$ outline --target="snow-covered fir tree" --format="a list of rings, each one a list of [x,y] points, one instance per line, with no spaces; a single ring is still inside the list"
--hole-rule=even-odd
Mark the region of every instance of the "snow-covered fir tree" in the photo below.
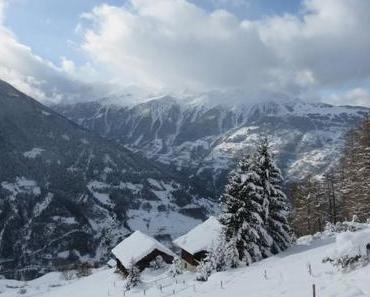
[[[289,210],[289,203],[287,198],[282,189],[283,178],[280,170],[276,164],[270,150],[269,140],[265,137],[259,141],[255,158],[257,173],[259,177],[259,185],[262,189],[262,197],[263,201],[262,205],[263,209],[263,221],[268,234],[271,236],[272,240],[270,248],[271,253],[275,254],[286,249],[290,246],[292,239],[292,233],[288,222]]]
[[[201,260],[196,270],[196,280],[201,281],[207,281],[212,271],[211,262],[206,259],[202,260]]]
[[[225,245],[218,245],[216,249],[213,252],[211,260],[213,261],[212,266],[217,272],[224,271],[227,269],[226,254],[226,252]]]
[[[240,263],[239,258],[239,254],[236,246],[236,242],[235,238],[231,238],[226,244],[226,256],[225,254],[226,259],[226,263],[228,267],[232,268],[236,268],[238,267]]]
[[[225,237],[228,242],[233,240],[239,255],[239,260],[242,260],[249,264],[266,256],[272,241],[267,232],[264,228],[262,200],[262,189],[259,185],[261,180],[256,171],[254,159],[249,155],[239,161],[235,170],[231,172],[230,177],[221,201],[221,206],[222,212],[220,216],[220,221],[224,226]]]
[[[227,243],[224,232],[221,232],[220,236],[215,245],[208,253],[205,259],[203,259],[197,269],[197,280],[207,281],[209,275],[214,271],[218,272],[227,270],[229,268],[234,268],[238,267],[239,263],[239,254],[236,247],[236,242],[235,238],[231,238]]]
[[[141,281],[141,277],[139,268],[133,263],[135,262],[131,262],[130,266],[128,270],[128,275],[126,276],[125,283],[125,288],[126,290],[130,290],[132,288],[137,286]]]
[[[210,264],[212,270],[216,270],[217,272],[226,270],[227,268],[228,261],[227,256],[227,249],[226,251],[227,243],[223,231],[220,235],[216,245],[213,247],[209,253],[206,258]]]
[[[178,257],[175,257],[171,265],[170,270],[171,275],[174,277],[183,273],[184,267],[182,260]]]

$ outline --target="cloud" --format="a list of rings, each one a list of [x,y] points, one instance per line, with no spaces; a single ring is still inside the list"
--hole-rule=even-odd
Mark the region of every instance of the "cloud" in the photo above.
[[[93,85],[84,81],[82,78],[92,74],[93,70],[88,68],[88,64],[81,67],[76,67],[74,63],[65,58],[61,58],[61,65],[58,66],[36,55],[31,48],[19,42],[16,37],[3,23],[5,15],[5,7],[7,3],[5,0],[0,0],[0,79],[4,80],[12,84],[20,90],[33,97],[44,102],[58,102],[61,100],[77,100],[90,99],[106,92],[101,89],[99,85]]]
[[[329,102],[335,105],[342,104],[344,103],[347,104],[358,106],[370,106],[370,93],[368,90],[361,88],[355,88],[341,94],[333,94],[324,99],[328,102]]]
[[[301,17],[289,15],[272,17],[262,21],[258,24],[262,39],[279,57],[282,69],[296,72],[305,69],[310,72],[313,79],[320,87],[336,85],[355,80],[365,80],[370,78],[370,61],[368,57],[370,50],[370,36],[365,28],[370,28],[370,2],[366,0],[307,0],[303,2]]]
[[[128,5],[121,7],[106,5],[97,6],[89,13],[84,15],[84,22],[78,26],[84,34],[83,49],[93,62],[105,68],[110,75],[120,81],[164,87],[199,89],[214,89],[241,88],[253,94],[267,90],[296,93],[329,88],[334,88],[344,83],[355,82],[361,83],[369,78],[370,72],[370,36],[365,28],[370,28],[370,2],[366,0],[307,0],[302,3],[301,12],[298,16],[289,14],[270,16],[257,21],[241,20],[231,13],[224,10],[207,11],[186,0],[131,0]]]
[[[13,34],[4,27],[0,27],[0,78],[12,84],[20,90],[33,97],[44,102],[57,102],[61,100],[76,100],[91,99],[99,94],[99,88],[85,82],[81,79],[77,79],[75,74],[78,70],[72,62],[64,59],[60,68],[46,60],[34,54],[30,48],[18,42]]]
[[[370,27],[370,0],[303,0],[299,15],[290,14],[266,16],[259,20],[242,19],[231,12],[220,8],[228,6],[247,7],[249,1],[241,0],[210,0],[217,9],[209,10],[199,7],[199,1],[183,0],[130,0],[122,7],[104,4],[97,6],[91,11],[82,15],[80,24],[76,24],[76,33],[82,40],[72,42],[80,47],[89,62],[82,66],[66,57],[61,57],[58,66],[36,55],[31,48],[19,42],[14,34],[3,25],[6,0],[0,0],[0,78],[13,83],[23,91],[44,101],[73,100],[87,100],[106,94],[113,85],[131,85],[178,90],[206,91],[211,90],[243,90],[246,100],[268,93],[287,93],[294,96],[321,93],[326,90],[337,90],[349,85],[355,89],[325,97],[332,102],[350,104],[370,104],[367,95],[358,91],[369,89],[365,82],[370,82],[370,36],[366,29]]]
[[[241,22],[233,15],[223,10],[214,11],[210,13],[186,1],[178,0],[171,1],[165,0],[152,1],[144,0],[133,0],[128,8],[103,5],[95,8],[91,13],[83,16],[91,21],[84,34],[85,39],[82,47],[92,60],[108,66],[110,71],[124,81],[135,83],[142,83],[154,86],[180,88],[220,88],[244,85],[252,88],[257,83],[270,75],[268,70],[277,63],[273,53],[261,42],[257,30],[247,23]]]

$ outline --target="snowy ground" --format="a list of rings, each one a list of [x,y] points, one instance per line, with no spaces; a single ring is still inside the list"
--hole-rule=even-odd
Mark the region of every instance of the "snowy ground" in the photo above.
[[[167,276],[165,271],[160,271],[155,274],[147,274],[143,276],[144,284],[129,292],[123,293],[123,282],[119,275],[114,273],[112,269],[101,269],[94,272],[91,276],[77,280],[67,282],[63,280],[61,274],[51,273],[41,278],[27,283],[5,280],[0,280],[0,297],[19,296],[19,286],[25,285],[27,291],[23,296],[57,297],[76,296],[80,297],[127,296],[138,297],[144,296],[162,297],[175,295],[180,297],[195,296],[208,296],[217,297],[221,296],[244,297],[289,297],[312,296],[312,284],[316,285],[318,297],[370,297],[370,264],[351,272],[340,272],[330,264],[323,264],[322,259],[332,253],[336,246],[333,237],[308,243],[307,239],[299,241],[302,245],[296,246],[281,254],[262,261],[251,266],[214,274],[210,278],[208,282],[200,282],[194,281],[194,274],[189,272],[181,276],[176,280]],[[370,229],[360,231],[365,237],[369,236],[370,243]],[[312,268],[312,276],[308,271],[309,263]]]

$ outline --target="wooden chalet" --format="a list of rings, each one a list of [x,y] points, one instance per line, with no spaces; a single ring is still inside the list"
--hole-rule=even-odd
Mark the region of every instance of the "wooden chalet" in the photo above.
[[[201,260],[205,258],[209,252],[219,239],[220,234],[223,227],[215,217],[211,217],[201,224],[197,226],[184,235],[176,239],[173,243],[181,249],[181,257],[184,262],[184,266],[189,270],[194,270]]]
[[[141,271],[150,266],[150,263],[154,260],[160,255],[164,261],[169,264],[173,262],[173,260],[176,255],[170,250],[162,244],[155,239],[139,231],[135,231],[135,232],[125,239],[114,248],[112,252],[117,263],[117,269],[121,271],[126,276],[129,268],[134,265]]]

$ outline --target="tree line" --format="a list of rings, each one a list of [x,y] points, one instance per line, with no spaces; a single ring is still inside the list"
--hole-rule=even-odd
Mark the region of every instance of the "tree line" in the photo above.
[[[291,185],[289,193],[293,203],[292,225],[297,235],[311,234],[323,231],[327,223],[334,224],[342,221],[355,219],[361,221],[365,221],[370,218],[370,118],[368,117],[356,128],[351,130],[346,134],[344,150],[340,159],[337,164],[320,177],[309,177],[304,180]]]

